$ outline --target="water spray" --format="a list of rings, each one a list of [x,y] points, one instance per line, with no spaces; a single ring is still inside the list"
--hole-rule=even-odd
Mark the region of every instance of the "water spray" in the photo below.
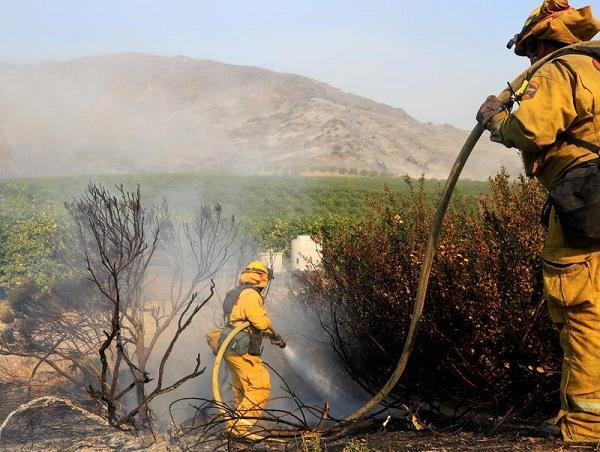
[[[283,351],[288,362],[292,368],[305,382],[310,383],[312,388],[321,396],[329,402],[332,400],[342,400],[347,402],[356,400],[347,396],[339,385],[335,384],[332,378],[321,371],[319,367],[308,362],[297,352],[293,348],[288,345]]]
[[[293,347],[287,346],[283,351],[289,363],[296,372],[304,379],[311,382],[317,391],[324,395],[330,394],[333,391],[335,391],[331,380],[318,371],[314,366],[311,366],[299,356]]]

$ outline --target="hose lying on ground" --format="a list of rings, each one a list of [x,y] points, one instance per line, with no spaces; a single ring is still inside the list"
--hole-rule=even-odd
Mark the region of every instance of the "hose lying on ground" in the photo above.
[[[105,426],[110,426],[108,420],[92,412],[88,409],[72,401],[72,400],[61,397],[51,396],[44,396],[32,400],[21,405],[7,415],[7,416],[0,426],[0,440],[2,437],[3,431],[13,417],[19,414],[31,409],[47,407],[52,404],[63,404],[78,412],[87,418],[95,421]]]
[[[471,132],[455,162],[446,183],[434,217],[420,273],[417,295],[413,308],[408,334],[400,357],[395,369],[383,387],[368,402],[346,418],[345,421],[355,421],[365,416],[389,395],[401,377],[412,352],[415,342],[419,323],[422,315],[432,264],[439,242],[443,220],[452,194],[461,172],[468,159],[484,130],[478,123]],[[541,59],[513,80],[511,85],[516,91],[530,75],[549,60],[563,53],[571,53],[575,50],[586,48],[600,48],[600,41],[588,41],[563,48]],[[245,323],[233,330],[222,344],[216,359],[213,371],[213,395],[218,405],[222,405],[218,384],[218,372],[225,349],[235,334],[250,325]],[[497,96],[502,103],[508,101],[511,95],[511,89],[507,87]],[[219,408],[223,415],[225,410]],[[257,434],[258,439],[264,439]]]

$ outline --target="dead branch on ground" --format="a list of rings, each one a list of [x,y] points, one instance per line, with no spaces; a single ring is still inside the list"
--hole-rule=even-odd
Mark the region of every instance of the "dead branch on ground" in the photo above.
[[[96,414],[71,400],[65,398],[52,396],[44,396],[32,400],[27,403],[21,405],[16,409],[9,413],[0,426],[0,440],[4,430],[12,418],[17,415],[31,409],[46,407],[52,404],[61,403],[80,413],[85,417],[103,425],[109,425],[108,421],[103,417]]]

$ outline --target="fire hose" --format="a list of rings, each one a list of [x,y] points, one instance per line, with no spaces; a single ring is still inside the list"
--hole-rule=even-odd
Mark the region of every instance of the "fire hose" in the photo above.
[[[403,349],[395,369],[383,387],[365,404],[343,420],[348,421],[355,421],[362,418],[383,401],[391,392],[398,382],[404,371],[413,349],[416,340],[418,327],[422,314],[432,265],[439,242],[443,220],[452,194],[463,168],[485,129],[478,123],[473,129],[463,146],[452,168],[444,188],[433,219],[420,273],[417,294],[413,308],[410,325]],[[498,96],[498,100],[503,103],[509,102],[514,93],[512,87],[522,87],[532,73],[536,71],[546,62],[563,54],[574,53],[586,54],[586,49],[593,48],[600,49],[600,41],[589,41],[565,47],[539,60],[522,73],[505,89]],[[213,395],[221,413],[225,415],[225,411],[222,406],[218,382],[219,369],[226,347],[237,333],[250,325],[246,322],[233,330],[227,337],[219,349],[213,369]],[[257,440],[265,439],[259,435],[255,435]]]
[[[452,194],[463,167],[485,129],[478,123],[473,129],[463,146],[452,168],[443,190],[442,195],[433,219],[420,273],[417,294],[413,308],[408,334],[402,352],[395,369],[383,387],[368,402],[345,419],[347,421],[356,420],[361,418],[374,408],[388,396],[395,386],[403,373],[414,346],[419,323],[422,315],[432,264],[439,242],[443,220]],[[508,102],[513,94],[513,87],[520,88],[529,79],[531,74],[538,70],[546,62],[562,54],[575,53],[586,53],[585,49],[594,48],[600,48],[600,41],[589,41],[565,47],[539,60],[523,72],[498,95],[498,100],[503,103]]]

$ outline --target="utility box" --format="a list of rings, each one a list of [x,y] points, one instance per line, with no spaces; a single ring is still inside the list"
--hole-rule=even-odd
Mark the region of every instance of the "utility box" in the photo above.
[[[301,235],[291,241],[291,269],[294,271],[300,271],[313,270],[321,263],[321,253],[322,249],[320,245],[315,242],[309,235]]]
[[[283,262],[283,253],[279,252],[264,252],[260,254],[259,258],[267,267],[272,268],[274,274],[283,273],[285,270]]]

